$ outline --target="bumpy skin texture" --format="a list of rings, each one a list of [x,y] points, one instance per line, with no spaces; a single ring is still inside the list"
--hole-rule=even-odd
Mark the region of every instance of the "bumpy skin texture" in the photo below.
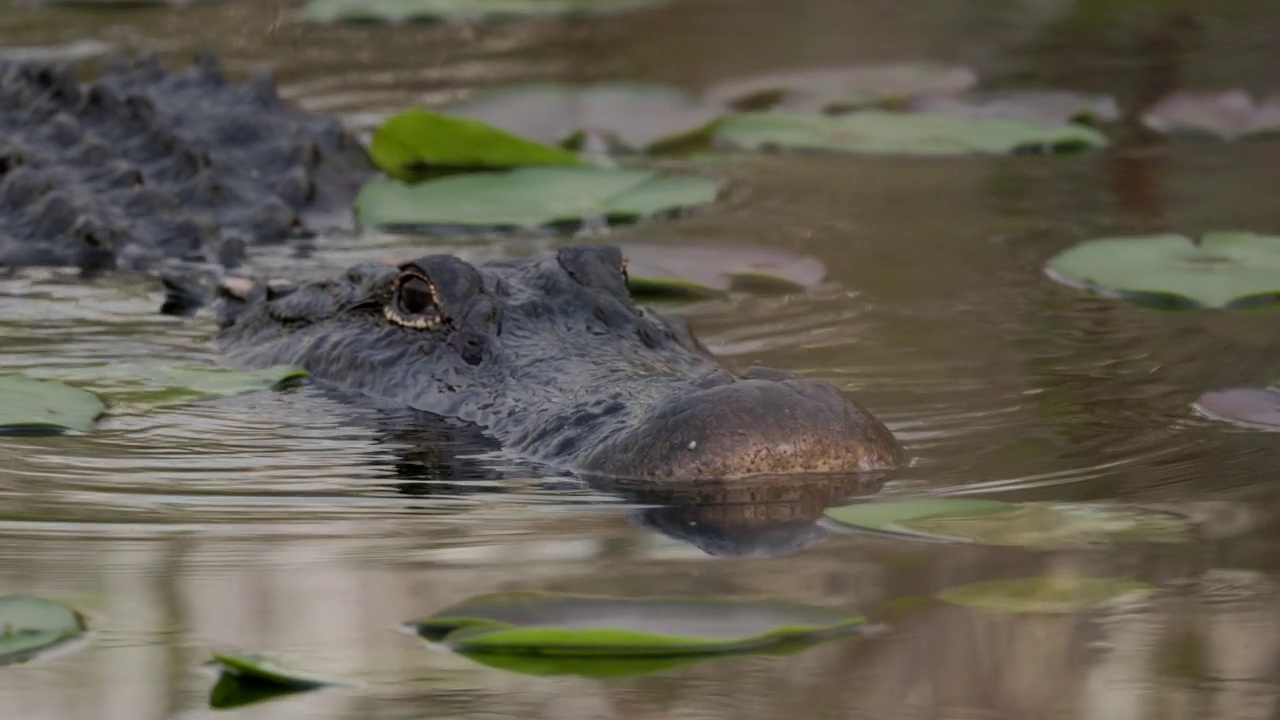
[[[132,64],[116,61],[97,80],[81,86],[66,67],[0,60],[0,266],[74,265],[89,273],[116,268],[144,269],[168,258],[235,266],[250,243],[280,241],[304,233],[307,227],[350,223],[350,203],[360,183],[372,172],[366,153],[333,118],[307,113],[279,99],[269,76],[259,76],[241,86],[226,81],[211,55],[203,55],[186,71],[167,73],[154,57]]]
[[[508,448],[536,459],[587,474],[623,477],[691,479],[773,473],[863,471],[893,467],[899,456],[898,444],[882,423],[828,384],[758,367],[736,376],[716,362],[682,322],[633,305],[627,290],[623,257],[614,247],[574,246],[547,258],[495,262],[476,268],[453,256],[429,256],[398,266],[358,265],[337,276],[295,287],[261,285],[224,295],[219,344],[234,362],[256,367],[280,363],[301,364],[317,379],[387,401],[477,424]]]

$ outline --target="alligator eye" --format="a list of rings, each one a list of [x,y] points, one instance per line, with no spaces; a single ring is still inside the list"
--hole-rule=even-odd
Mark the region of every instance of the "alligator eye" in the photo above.
[[[390,321],[403,326],[418,329],[432,328],[440,325],[443,319],[438,312],[438,296],[435,286],[425,277],[416,273],[407,273],[396,280],[392,301],[385,307],[384,314]]]
[[[400,286],[398,296],[400,308],[404,313],[412,315],[421,314],[433,305],[433,294],[431,289],[423,279],[415,277],[408,280]]]

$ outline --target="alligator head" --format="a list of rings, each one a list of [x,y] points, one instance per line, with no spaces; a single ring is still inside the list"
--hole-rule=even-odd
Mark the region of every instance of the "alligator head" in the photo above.
[[[757,366],[735,375],[714,360],[682,321],[636,306],[629,297],[623,254],[614,247],[574,246],[548,258],[499,261],[476,267],[450,255],[432,255],[396,266],[364,263],[336,276],[298,286],[260,285],[224,295],[218,343],[234,363],[256,367],[278,364],[301,364],[319,381],[386,401],[478,424],[510,450],[585,474],[641,478],[732,477],[763,473],[864,471],[892,467],[900,453],[894,437],[877,419],[828,384]]]

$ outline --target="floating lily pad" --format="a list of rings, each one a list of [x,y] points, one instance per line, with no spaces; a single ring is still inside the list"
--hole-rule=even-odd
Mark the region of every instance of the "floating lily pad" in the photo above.
[[[1176,234],[1101,239],[1083,242],[1049,260],[1045,272],[1057,281],[1104,295],[1167,308],[1234,308],[1267,306],[1280,302],[1280,238],[1230,232],[1207,233],[1199,244],[1188,237]]]
[[[1120,110],[1114,97],[1088,95],[1066,91],[1025,91],[1019,92],[993,93],[975,96],[930,95],[913,98],[905,104],[906,109],[916,112],[942,114],[981,119],[997,119],[1023,121],[1055,126],[1074,122],[1092,124],[1115,122],[1120,118]]]
[[[1247,93],[1240,89],[1221,92],[1178,92],[1163,99],[1150,108],[1143,118],[1144,123],[1153,129],[1164,133],[1214,136],[1228,140],[1250,135],[1280,133],[1280,93],[1258,103]]]
[[[19,375],[2,375],[0,379],[0,434],[56,434],[69,430],[88,431],[105,411],[104,403],[93,393],[52,380],[38,380]]]
[[[361,189],[356,201],[357,218],[362,226],[388,229],[531,228],[579,221],[588,218],[604,218],[613,222],[627,222],[658,214],[685,209],[711,202],[719,195],[719,181],[693,175],[666,175],[646,170],[585,168],[525,168],[499,173],[477,173],[448,177],[411,186],[394,181],[373,181]]]
[[[793,640],[822,638],[852,630],[865,620],[834,610],[785,604],[717,599],[625,599],[527,593],[508,593],[474,598],[410,625],[421,635],[461,653],[493,653],[593,657],[666,657],[750,651]]]
[[[1280,431],[1280,391],[1267,388],[1235,388],[1204,392],[1193,405],[1201,413],[1211,418],[1233,423],[1250,428]]]
[[[450,114],[464,116],[544,142],[564,144],[579,136],[601,137],[626,150],[639,151],[662,145],[699,130],[718,117],[721,111],[717,108],[700,103],[687,93],[667,86],[636,83],[617,83],[582,86],[547,84],[493,90],[445,108]]]
[[[728,292],[781,293],[802,292],[821,283],[826,278],[826,268],[819,259],[774,249],[724,245],[663,245],[644,243],[619,243],[627,262],[628,286],[632,296],[648,298],[705,298],[721,296]]]
[[[387,22],[422,21],[471,22],[489,19],[532,17],[549,17],[619,12],[657,4],[664,0],[311,0],[303,9],[301,17],[309,21]]]
[[[236,654],[213,652],[214,663],[221,671],[218,681],[211,690],[209,702],[212,708],[221,709],[244,706],[277,697],[320,688],[348,684],[344,681],[286,667],[261,655],[251,654]]]
[[[938,599],[952,604],[995,611],[1017,613],[1069,613],[1107,604],[1125,597],[1137,597],[1155,590],[1150,585],[1123,578],[1053,577],[988,581],[970,584],[946,590],[938,595]]]
[[[1053,549],[1125,542],[1177,543],[1190,541],[1189,521],[1175,514],[1086,503],[1015,503],[965,498],[921,498],[901,501],[874,501],[826,509],[826,515],[844,525],[857,529],[921,540]]]
[[[0,596],[0,666],[25,662],[82,637],[86,630],[83,618],[72,609],[52,601],[30,596]]]
[[[973,86],[979,81],[976,73],[968,68],[921,63],[873,66],[858,66],[841,68],[820,68],[778,73],[721,83],[708,89],[708,100],[746,110],[762,110],[778,106],[804,110],[834,110],[888,102],[925,94],[961,93]]]
[[[307,376],[306,370],[295,366],[277,366],[254,370],[244,370],[204,365],[175,365],[158,362],[113,363],[88,370],[94,374],[87,379],[115,404],[161,407],[203,399],[287,387]]]
[[[447,115],[420,110],[409,110],[397,114],[386,120],[373,134],[369,150],[371,159],[382,170],[393,177],[408,181],[420,179],[434,169],[501,169],[524,166],[555,165],[575,165],[581,162],[573,152],[516,136],[474,119]]]
[[[1001,154],[1036,152],[1070,152],[1106,145],[1106,138],[1093,129],[1077,125],[1051,125],[1020,121],[972,118],[941,114],[913,114],[875,110],[866,110],[838,116],[795,112],[747,113],[726,118],[715,127],[713,137],[719,143],[738,148],[752,150],[779,148],[922,155]]]

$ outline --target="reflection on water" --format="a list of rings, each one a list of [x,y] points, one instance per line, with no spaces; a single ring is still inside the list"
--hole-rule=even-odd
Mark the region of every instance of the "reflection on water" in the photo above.
[[[944,159],[793,156],[736,157],[705,166],[731,183],[727,201],[683,220],[614,231],[619,239],[769,245],[821,257],[832,282],[808,296],[704,302],[679,308],[710,347],[735,366],[764,363],[835,382],[886,421],[907,445],[908,463],[893,476],[684,488],[587,483],[508,457],[470,430],[409,414],[363,411],[313,388],[226,398],[149,412],[123,409],[91,435],[0,440],[0,592],[41,593],[86,611],[97,633],[78,653],[0,670],[0,716],[20,718],[365,718],[478,717],[1273,718],[1280,712],[1276,436],[1231,428],[1196,415],[1189,405],[1206,387],[1264,385],[1276,379],[1280,332],[1273,312],[1165,314],[1085,296],[1044,279],[1043,260],[1079,240],[1104,234],[1237,228],[1280,233],[1273,192],[1280,180],[1280,143],[1160,142],[1129,127],[1113,151],[1073,158]],[[1114,94],[1130,117],[1173,88],[1280,91],[1274,36],[1280,29],[1280,4],[1272,2],[953,2],[695,0],[615,18],[473,26],[322,27],[287,22],[292,3],[230,0],[188,7],[119,11],[3,6],[0,44],[87,58],[105,49],[154,49],[173,59],[212,45],[232,75],[271,66],[286,95],[366,129],[392,108],[460,97],[477,88],[530,79],[659,81],[697,92],[718,81],[799,67],[910,60],[971,64],[995,85],[1067,88]],[[393,628],[481,593],[533,589],[630,596],[683,594],[775,598],[868,614],[883,630],[777,657],[728,658],[615,681],[519,675],[427,649]],[[1051,552],[928,544],[830,533],[818,522],[824,507],[863,495],[896,496],[920,490],[988,494],[1010,499],[1135,501],[1204,510],[1197,544]],[[86,283],[36,271],[0,281],[0,366],[55,378],[103,362],[155,358],[208,362],[209,320],[159,316],[160,288],[129,278]],[[930,601],[939,591],[973,581],[1039,575],[1128,576],[1157,586],[1154,596],[1070,614],[1033,615],[974,610]],[[283,652],[300,666],[365,682],[217,714],[206,707],[212,679],[197,671],[213,648]],[[310,258],[268,250],[261,264],[294,274],[380,256],[422,254],[420,240],[320,238]],[[546,239],[459,246],[472,259],[547,247]]]

